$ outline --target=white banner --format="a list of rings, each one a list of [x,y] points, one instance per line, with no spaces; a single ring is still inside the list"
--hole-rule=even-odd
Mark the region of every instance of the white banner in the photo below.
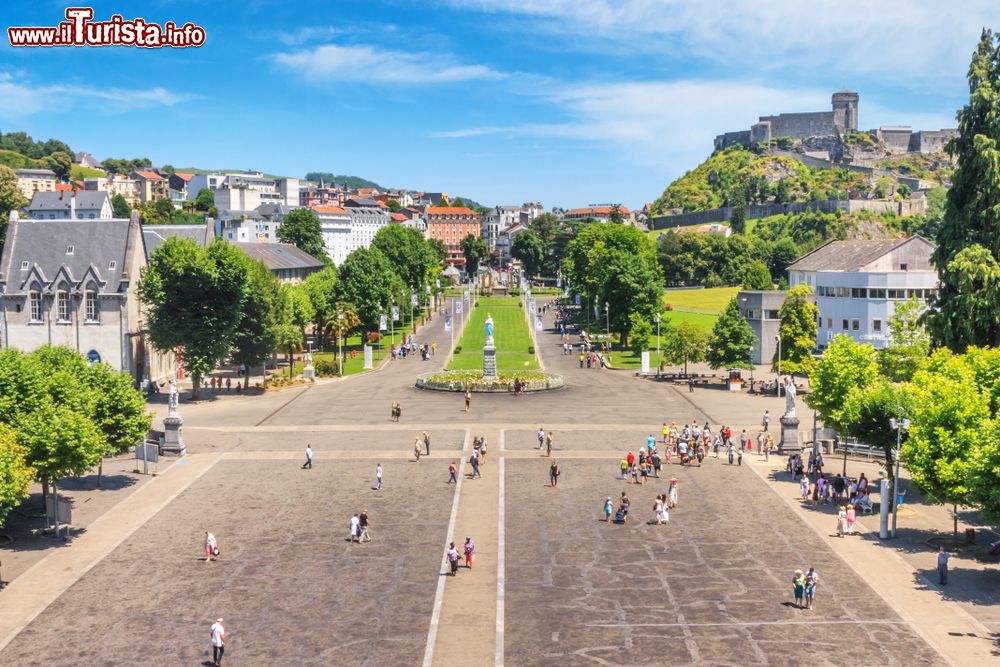
[[[463,294],[463,300],[467,302],[470,298],[470,294],[469,290],[465,290]]]
[[[536,303],[535,299],[530,299],[529,302],[529,312],[532,313],[536,313]]]
[[[641,351],[641,374],[650,374],[650,355],[649,351]]]
[[[455,306],[455,314],[460,316],[463,312],[463,305],[462,301],[456,301]]]
[[[576,296],[575,294],[575,305],[580,306],[581,304],[581,295],[577,294]]]
[[[440,279],[436,279],[435,282],[436,289],[441,287]]]
[[[445,315],[444,332],[450,332],[452,329],[452,319],[450,315]]]
[[[369,345],[364,345],[364,369],[373,369],[373,358],[372,347]]]
[[[536,315],[535,322],[535,331],[543,331],[543,323],[541,315],[539,314],[540,315]]]
[[[418,297],[415,293],[411,295],[411,305],[415,307],[418,306]]]
[[[383,314],[379,316],[379,331],[384,331],[388,329],[387,322],[387,316]]]
[[[399,309],[398,306],[393,306],[392,309],[392,318],[394,322],[399,321],[400,319]]]

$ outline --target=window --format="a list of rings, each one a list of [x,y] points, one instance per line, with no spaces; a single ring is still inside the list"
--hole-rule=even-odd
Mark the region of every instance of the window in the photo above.
[[[85,317],[87,322],[99,322],[99,316],[97,294],[95,290],[87,290],[85,297]]]
[[[852,332],[853,331],[859,331],[860,329],[860,321],[858,320],[852,320],[851,325]]]
[[[74,246],[72,245],[67,245],[66,252],[67,255],[73,255],[74,253]]]
[[[908,266],[907,263],[901,263],[900,266],[900,271],[906,271],[908,270]]]
[[[836,287],[835,290],[835,297],[846,298],[850,296],[850,288],[844,287]]]
[[[879,319],[874,319],[872,323],[872,328],[873,332],[881,333],[882,329],[882,321]]]
[[[27,261],[22,261],[20,266],[20,270],[23,271],[28,270],[29,266],[29,262]]]
[[[871,288],[868,290],[870,299],[886,299],[886,290],[881,288]]]
[[[827,323],[826,327],[829,329],[832,329],[833,327],[832,322],[832,318],[827,318]]]
[[[42,322],[42,317],[41,294],[37,291],[31,291],[29,294],[29,314],[31,322]]]
[[[851,298],[867,298],[867,288],[851,288]]]
[[[848,320],[843,318],[842,323],[842,330],[847,331],[848,329]]]
[[[117,270],[116,269],[117,264],[115,260],[111,260],[110,262],[109,260],[108,270],[111,271]]]
[[[70,319],[69,296],[68,292],[61,290],[57,294],[57,320],[61,322],[68,322]]]
[[[887,289],[887,295],[889,299],[905,299],[905,290],[901,289]]]

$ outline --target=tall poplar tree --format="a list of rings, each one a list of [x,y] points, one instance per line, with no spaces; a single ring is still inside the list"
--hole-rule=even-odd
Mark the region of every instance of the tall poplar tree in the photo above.
[[[933,259],[940,276],[939,292],[928,315],[928,324],[935,343],[962,352],[970,345],[1000,346],[1000,302],[994,299],[999,283],[995,268],[1000,257],[1000,44],[991,31],[984,29],[968,71],[970,102],[957,113],[959,135],[949,144],[949,152],[959,160],[949,192],[945,216],[937,236],[937,247]],[[995,267],[984,273],[983,266]]]

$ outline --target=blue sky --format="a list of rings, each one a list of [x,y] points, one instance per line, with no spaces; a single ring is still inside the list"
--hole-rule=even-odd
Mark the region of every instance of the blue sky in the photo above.
[[[860,125],[909,124],[920,130],[953,127],[955,110],[965,101],[967,63],[983,26],[1000,28],[1000,2],[972,0],[943,8],[939,1],[667,0],[343,0],[334,2],[165,0],[144,2],[93,3],[96,21],[117,13],[158,23],[191,21],[207,29],[207,44],[195,49],[78,48],[12,49],[4,38],[0,47],[0,131],[25,130],[37,138],[59,138],[100,158],[146,156],[156,164],[253,169],[294,176],[313,170],[355,174],[383,184],[470,196],[487,205],[540,200],[547,208],[617,201],[634,208],[656,198],[667,184],[710,154],[714,134],[747,127],[761,114],[829,109],[830,93],[845,86],[860,93]],[[68,5],[44,0],[6,2],[3,26],[56,25]]]

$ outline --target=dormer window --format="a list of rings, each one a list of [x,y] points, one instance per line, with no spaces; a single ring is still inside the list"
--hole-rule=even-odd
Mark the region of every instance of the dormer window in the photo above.
[[[110,260],[112,261],[109,261],[108,270],[112,271],[116,270],[117,264],[118,263],[114,260]]]
[[[67,245],[66,252],[67,255],[73,255],[74,253],[74,246],[72,245]]]
[[[21,264],[20,269],[21,271],[25,271],[29,269],[29,262],[27,261],[22,261]]]

